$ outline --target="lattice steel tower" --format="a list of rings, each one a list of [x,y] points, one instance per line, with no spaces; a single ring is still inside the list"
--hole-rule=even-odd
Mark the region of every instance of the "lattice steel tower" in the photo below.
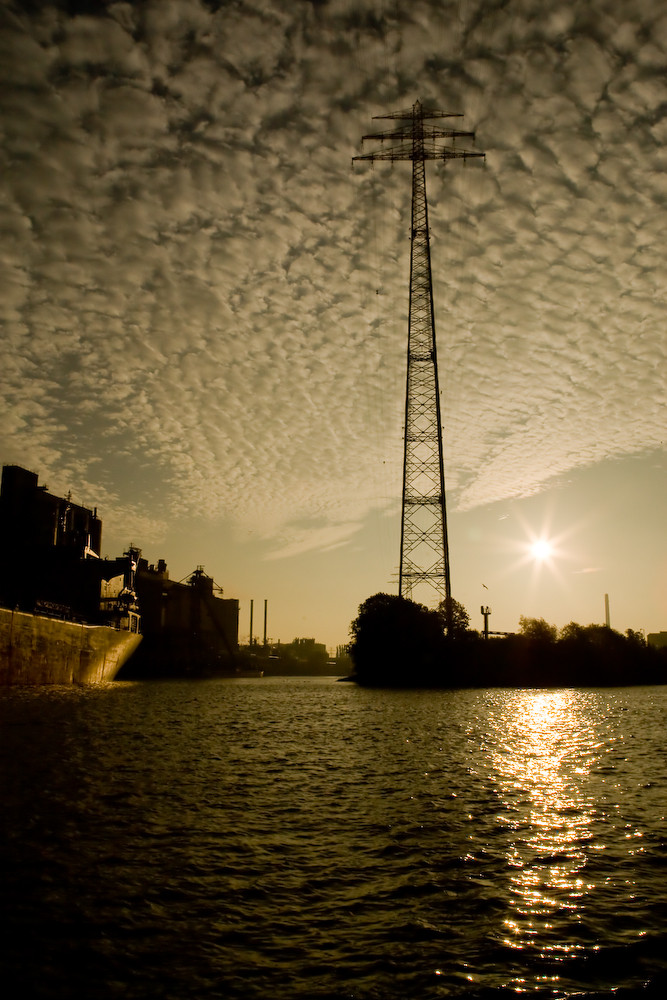
[[[352,160],[412,160],[412,204],[410,280],[400,561],[399,595],[417,600],[420,591],[429,595],[422,603],[432,604],[434,595],[439,600],[451,598],[442,433],[425,175],[425,160],[484,157],[483,153],[442,145],[441,139],[473,138],[475,134],[426,123],[430,121],[463,116],[434,109],[425,109],[418,100],[410,109],[376,117],[406,122],[388,131],[363,136],[362,140],[392,141],[392,146],[358,156]]]

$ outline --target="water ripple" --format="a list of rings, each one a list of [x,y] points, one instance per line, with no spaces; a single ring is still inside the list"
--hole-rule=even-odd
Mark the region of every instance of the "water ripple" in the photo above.
[[[83,691],[1,692],[0,790],[5,816],[2,857],[6,935],[2,972],[34,997],[175,998],[381,1000],[511,996],[524,991],[552,997],[663,993],[667,974],[667,839],[667,776],[662,762],[667,693],[661,689],[564,691],[382,692],[316,679],[247,680],[196,684],[110,685]]]

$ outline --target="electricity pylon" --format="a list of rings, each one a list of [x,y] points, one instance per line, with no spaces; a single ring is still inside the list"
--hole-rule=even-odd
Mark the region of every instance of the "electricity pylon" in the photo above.
[[[482,157],[486,154],[440,144],[441,139],[474,138],[474,133],[425,123],[434,120],[463,117],[459,114],[424,108],[418,100],[410,109],[374,117],[406,122],[387,131],[363,136],[362,140],[379,140],[384,146],[378,151],[357,156],[352,160],[412,160],[412,199],[410,279],[400,561],[398,594],[415,600],[418,591],[427,591],[432,604],[433,590],[438,600],[451,599],[442,433],[425,175],[425,160]],[[389,141],[393,143],[386,149],[383,144]]]

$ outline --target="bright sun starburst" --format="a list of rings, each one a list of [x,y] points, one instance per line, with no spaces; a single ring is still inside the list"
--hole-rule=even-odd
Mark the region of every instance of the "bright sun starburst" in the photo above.
[[[550,559],[554,551],[553,547],[550,541],[544,538],[539,538],[532,543],[530,549],[533,559],[538,562],[544,562]]]
[[[543,513],[540,523],[531,525],[525,517],[518,511],[513,515],[517,523],[510,532],[514,537],[503,539],[505,551],[515,557],[507,560],[506,571],[510,573],[527,568],[532,586],[553,581],[562,587],[566,586],[567,563],[575,558],[570,546],[572,538],[581,530],[583,522],[562,526],[558,524],[557,512],[549,507]]]

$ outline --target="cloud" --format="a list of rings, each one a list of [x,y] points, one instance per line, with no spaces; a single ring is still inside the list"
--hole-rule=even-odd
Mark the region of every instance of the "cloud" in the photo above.
[[[3,249],[2,451],[6,461],[26,461],[57,484],[113,498],[137,530],[193,512],[257,527],[281,555],[339,544],[353,537],[366,513],[396,503],[400,474],[409,240],[409,164],[350,170],[350,160],[374,115],[409,105],[417,98],[464,112],[487,156],[485,167],[429,165],[428,186],[450,503],[462,509],[539,491],[557,474],[613,456],[648,451],[664,441],[665,271],[660,254],[667,187],[665,166],[667,21],[649,5],[629,20],[625,4],[555,5],[546,16],[537,0],[504,5],[415,3],[384,8],[368,3],[234,5],[149,0],[143,4],[115,3],[71,17],[65,7],[3,7]]]

